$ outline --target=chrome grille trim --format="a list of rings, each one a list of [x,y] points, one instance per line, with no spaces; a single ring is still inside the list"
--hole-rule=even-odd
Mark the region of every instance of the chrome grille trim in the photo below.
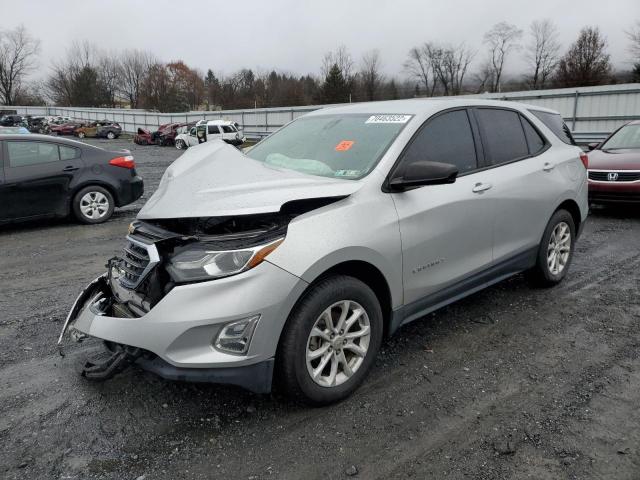
[[[148,244],[136,239],[130,235],[126,237],[128,244],[124,249],[124,253],[120,267],[122,275],[118,279],[119,283],[124,287],[130,289],[136,289],[153,268],[158,264],[160,259],[156,246],[153,244]]]
[[[589,180],[602,183],[629,183],[640,182],[640,170],[598,170],[590,169],[588,173]],[[608,173],[614,173],[618,174],[617,180],[608,180]]]

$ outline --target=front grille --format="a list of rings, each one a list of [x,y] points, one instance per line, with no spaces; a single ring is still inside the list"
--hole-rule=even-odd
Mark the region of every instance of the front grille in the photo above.
[[[119,266],[121,274],[118,280],[123,287],[133,289],[138,286],[159,260],[156,248],[153,244],[149,245],[136,241],[131,237],[127,237],[128,242],[124,249],[122,260]]]
[[[640,172],[610,171],[589,171],[589,179],[594,181],[617,182],[629,182],[636,181],[640,180]],[[609,179],[609,173],[613,173],[618,175],[616,179]]]

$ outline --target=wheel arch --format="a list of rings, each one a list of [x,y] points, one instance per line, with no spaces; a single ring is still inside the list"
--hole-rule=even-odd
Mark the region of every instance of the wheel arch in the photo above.
[[[576,201],[572,199],[566,199],[554,210],[554,214],[559,210],[564,210],[568,211],[571,215],[574,222],[575,231],[579,233],[582,221],[581,211]]]
[[[90,186],[98,186],[105,189],[110,193],[113,198],[114,202],[114,208],[119,202],[118,196],[114,187],[108,183],[96,180],[88,180],[86,181],[74,186],[72,190],[70,195],[69,206],[69,212],[73,212],[73,203],[77,194],[83,189]]]
[[[321,281],[329,277],[339,275],[351,276],[361,281],[371,289],[379,300],[383,316],[384,331],[383,333],[385,338],[389,335],[392,316],[393,301],[390,287],[386,278],[380,269],[371,263],[363,260],[347,260],[336,264],[319,273],[309,284],[302,293],[294,305],[291,311],[294,311],[299,302]]]

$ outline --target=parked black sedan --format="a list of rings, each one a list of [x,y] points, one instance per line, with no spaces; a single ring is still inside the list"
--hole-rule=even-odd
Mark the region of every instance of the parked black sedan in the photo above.
[[[143,194],[143,181],[137,174],[133,157],[128,150],[109,151],[76,141],[50,136],[34,134],[30,135],[0,135],[0,223],[45,217],[65,217],[73,214],[80,222],[89,224],[102,223],[111,216],[115,207],[120,207],[136,201]]]

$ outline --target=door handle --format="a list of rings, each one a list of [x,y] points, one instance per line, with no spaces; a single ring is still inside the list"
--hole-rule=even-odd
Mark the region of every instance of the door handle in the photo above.
[[[79,167],[67,166],[63,169],[63,172],[71,172],[75,171],[79,169]]]
[[[472,192],[477,193],[481,193],[492,188],[492,185],[487,183],[476,183],[472,190]]]
[[[555,167],[556,166],[548,162],[546,162],[543,167],[543,170],[547,172],[552,171]]]

